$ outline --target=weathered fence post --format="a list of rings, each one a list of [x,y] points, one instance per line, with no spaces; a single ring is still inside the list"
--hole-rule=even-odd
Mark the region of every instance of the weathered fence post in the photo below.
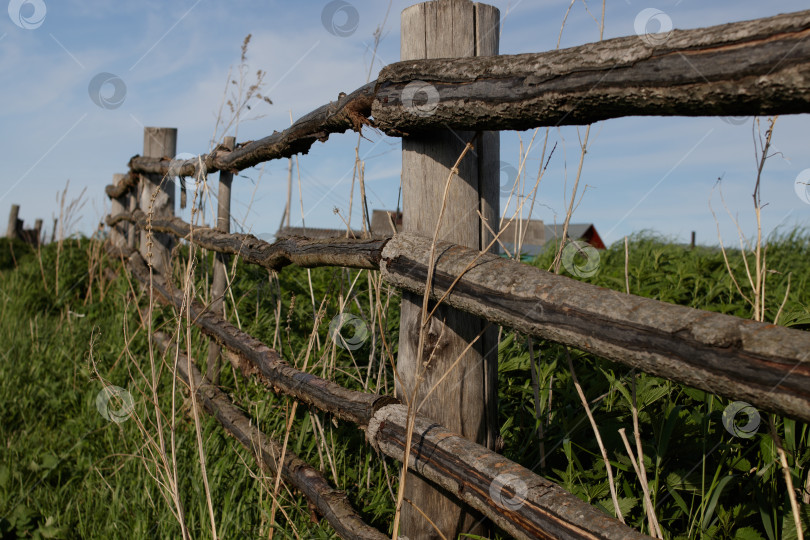
[[[20,206],[16,204],[12,204],[9,216],[8,227],[6,236],[10,239],[14,239],[19,237],[18,217]]]
[[[138,199],[137,186],[134,191],[131,191],[124,196],[127,203],[128,210],[131,216],[138,207]],[[137,231],[134,223],[130,222],[127,225],[127,247],[130,249],[135,249],[136,245],[136,235]]]
[[[110,233],[110,242],[112,246],[119,247],[125,247],[127,240],[126,234],[123,232],[127,227],[122,223],[111,226]],[[111,204],[110,215],[112,218],[123,213],[127,210],[124,205],[122,200],[126,196],[121,196],[123,197],[111,199]],[[113,185],[117,186],[121,183],[125,176],[124,174],[113,174]]]
[[[171,177],[164,178],[159,175],[141,175],[140,207],[148,216],[151,212],[153,217],[174,216],[175,202],[175,184]],[[151,232],[151,242],[147,240],[147,230],[141,230],[140,253],[152,267],[161,272],[168,273],[171,268],[171,252],[174,246],[174,237],[169,234]],[[144,132],[144,147],[143,156],[172,159],[176,154],[177,128],[167,128],[145,127]]]
[[[218,208],[216,229],[225,233],[230,233],[230,213],[231,189],[233,174],[226,171],[220,171],[218,194]],[[224,316],[223,297],[226,289],[227,255],[215,252],[212,288],[212,304],[211,308],[214,313]],[[221,347],[212,339],[209,343],[207,366],[207,376],[215,385],[219,383],[221,360]],[[235,146],[235,137],[225,137],[222,145],[227,149],[232,151]]]
[[[432,238],[442,208],[445,185],[451,169],[469,142],[473,141],[474,149],[465,156],[450,184],[438,238],[477,249],[485,249],[491,237],[478,214],[479,210],[493,229],[497,229],[499,206],[499,134],[454,131],[447,129],[402,139],[403,229]],[[428,325],[422,360],[425,370],[418,390],[416,404],[450,370],[448,375],[418,412],[477,443],[493,448],[497,434],[497,331],[494,327],[485,332],[469,350],[464,350],[484,329],[484,320],[441,305]],[[497,55],[499,39],[499,9],[467,0],[437,0],[412,6],[402,11],[401,60]],[[409,472],[404,496],[425,513],[446,538],[456,538],[461,532],[488,536],[488,527],[478,514],[449,497],[433,484]],[[422,366],[417,366],[422,300],[420,296],[403,292],[397,369],[403,385],[397,388],[399,398],[410,396]],[[415,115],[425,115],[441,105],[434,101],[439,94],[433,88],[415,81],[403,93],[403,103]],[[431,524],[406,501],[402,509],[400,534],[413,540],[439,537]],[[414,432],[413,441],[420,441],[420,435]],[[464,357],[452,368],[459,355]]]
[[[42,233],[43,219],[36,219],[34,229],[36,236],[36,245],[38,246],[44,243],[42,237]]]

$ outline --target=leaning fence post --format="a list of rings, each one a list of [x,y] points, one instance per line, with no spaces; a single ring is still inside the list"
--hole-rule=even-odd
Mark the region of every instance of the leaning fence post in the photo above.
[[[110,242],[113,247],[124,247],[127,241],[126,235],[123,231],[125,230],[125,226],[121,224],[116,224],[111,227],[110,232]],[[110,217],[113,218],[125,212],[126,209],[122,201],[125,196],[111,199]],[[113,174],[113,186],[118,186],[123,180],[125,176],[124,174]]]
[[[478,214],[479,209],[491,228],[497,229],[499,206],[499,134],[464,132],[445,129],[402,139],[403,229],[432,238],[442,208],[445,185],[451,169],[468,143],[473,140],[473,150],[467,153],[451,182],[439,231],[439,239],[478,249],[485,249],[491,237]],[[484,320],[441,305],[429,323],[422,358],[425,368],[417,394],[416,404],[449,372],[445,379],[425,402],[419,412],[477,443],[493,448],[497,434],[497,328],[484,331]],[[402,11],[401,60],[498,55],[499,9],[467,0],[437,0],[412,6]],[[488,536],[488,527],[474,511],[450,498],[421,477],[409,472],[406,480],[405,497],[414,503],[403,502],[400,535],[411,538],[438,538],[426,515],[446,538],[456,538],[461,532]],[[417,365],[422,301],[420,296],[403,291],[397,367],[402,384],[397,389],[399,399],[410,395],[421,368]],[[414,115],[426,116],[440,106],[437,88],[415,80],[402,93],[403,106]],[[480,333],[480,337],[467,352],[463,352]],[[414,433],[413,442],[419,441],[419,433]],[[460,354],[462,359],[453,367]]]
[[[10,211],[8,224],[7,235],[6,233],[7,238],[12,239],[19,238],[18,223],[18,217],[20,206],[16,204],[13,204]]]
[[[227,171],[220,171],[218,193],[218,208],[216,228],[223,233],[230,233],[230,213],[231,189],[233,174]],[[212,291],[212,303],[211,308],[213,312],[224,316],[224,307],[223,298],[226,289],[227,255],[215,252]],[[221,347],[213,339],[209,343],[207,366],[207,377],[215,384],[219,383],[221,360]],[[225,137],[222,146],[228,150],[233,150],[235,146],[235,137]]]
[[[140,209],[152,218],[169,217],[174,216],[175,200],[175,185],[172,178],[159,175],[141,175]],[[171,270],[171,253],[175,243],[173,235],[142,230],[140,240],[140,253],[153,268],[160,272],[167,273]],[[176,154],[177,128],[167,128],[145,127],[144,132],[144,157],[173,159]],[[146,238],[151,235],[151,239]]]

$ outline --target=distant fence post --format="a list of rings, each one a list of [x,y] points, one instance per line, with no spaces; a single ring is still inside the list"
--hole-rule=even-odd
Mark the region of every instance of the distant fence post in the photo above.
[[[127,237],[123,231],[127,229],[126,225],[122,223],[111,226],[110,231],[110,244],[116,247],[124,247],[127,241]],[[111,199],[111,206],[110,215],[112,219],[128,210],[124,206],[122,199],[126,196],[121,196],[123,197]],[[125,176],[124,174],[113,174],[113,186],[118,186],[123,180]]]
[[[227,171],[220,171],[218,194],[218,207],[216,227],[220,232],[230,233],[230,215],[231,189],[233,174]],[[224,316],[223,298],[226,288],[226,277],[228,258],[226,254],[214,253],[214,268],[212,284],[212,312]],[[209,345],[207,365],[207,376],[215,384],[219,383],[221,360],[221,346],[213,340],[209,340]],[[229,150],[233,150],[235,146],[235,137],[224,137],[223,146]]]
[[[483,331],[484,320],[442,305],[435,313],[428,326],[422,359],[427,365],[418,391],[416,403],[449,371],[449,375],[430,396],[419,412],[467,438],[492,449],[497,435],[497,327],[485,332],[467,352],[462,352]],[[499,9],[467,0],[437,0],[412,6],[402,11],[401,60],[497,55],[499,40]],[[484,249],[492,238],[478,215],[479,209],[493,230],[498,228],[499,198],[499,133],[480,132],[451,182],[439,233],[439,239],[477,249]],[[444,188],[451,169],[468,143],[477,134],[447,129],[402,139],[403,229],[432,238],[442,208]],[[424,512],[446,538],[456,538],[461,532],[489,536],[489,528],[477,513],[447,496],[421,477],[408,473],[404,496],[420,509],[403,502],[400,535],[411,538],[439,538],[433,527],[419,512]],[[410,395],[420,368],[417,364],[422,303],[421,296],[403,291],[401,314],[398,369],[403,385],[396,388],[400,399]],[[436,89],[414,82],[402,93],[403,104],[415,115],[427,115],[441,105],[430,100],[439,98]],[[419,433],[414,433],[413,442],[420,441]],[[462,359],[452,368],[460,354]]]
[[[44,243],[42,237],[42,233],[43,219],[36,219],[34,229],[36,236],[36,245],[38,246]]]
[[[10,239],[14,239],[19,238],[19,233],[18,218],[20,206],[16,204],[12,204],[9,216],[8,227],[6,236]]]
[[[138,197],[137,186],[134,191],[128,192],[125,196],[125,200],[127,204],[129,212],[131,216],[138,207]],[[136,246],[136,236],[137,232],[135,224],[133,222],[129,222],[126,227],[127,231],[127,247],[134,250]]]
[[[175,184],[172,178],[164,178],[159,175],[141,175],[140,207],[148,216],[151,212],[152,218],[175,216]],[[173,235],[151,232],[151,243],[147,239],[147,230],[142,230],[140,237],[140,252],[147,262],[160,272],[168,273],[171,268],[171,252],[175,244]],[[143,157],[174,159],[176,153],[177,128],[167,128],[145,127],[144,132],[144,146]]]

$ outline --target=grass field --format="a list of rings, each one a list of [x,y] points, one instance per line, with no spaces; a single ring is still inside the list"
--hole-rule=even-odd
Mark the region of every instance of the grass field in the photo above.
[[[85,239],[45,246],[42,251],[0,240],[0,533],[3,538],[180,538],[181,530],[169,487],[174,477],[190,537],[213,538],[193,423],[184,392],[172,403],[172,380],[165,367],[152,379],[146,336],[133,302],[137,288],[126,279],[119,262],[102,257],[98,242]],[[632,441],[632,393],[635,388],[645,465],[656,514],[666,538],[794,539],[796,535],[785,482],[768,426],[771,415],[761,410],[758,431],[735,436],[722,422],[729,401],[572,350],[573,362],[611,460],[620,507],[627,523],[648,533],[640,485],[617,429],[626,428]],[[374,275],[330,268],[307,271],[289,266],[275,278],[262,269],[238,264],[228,308],[228,319],[281,352],[287,361],[356,389],[393,393],[393,375],[377,339],[352,352],[334,346],[328,335],[329,324],[348,295],[347,311],[369,322]],[[605,464],[572,382],[564,347],[536,340],[533,349],[541,355],[534,391],[527,338],[504,329],[499,353],[501,434],[507,455],[613,515]],[[315,523],[304,499],[282,486],[274,509],[274,479],[264,479],[253,458],[206,416],[201,427],[218,538],[268,538],[274,520],[276,538],[334,538],[336,533],[324,522]],[[367,522],[390,534],[399,464],[375,455],[359,430],[306,407],[298,407],[289,430],[289,449],[323,471],[327,479],[346,493]],[[632,294],[748,318],[752,310],[733,285],[719,249],[683,247],[646,233],[629,240],[629,281]],[[782,303],[790,274],[790,292],[777,324],[810,329],[810,289],[807,284],[810,233],[795,231],[769,240],[766,319],[772,322]],[[225,368],[222,385],[265,432],[283,439],[292,404]],[[810,434],[806,425],[776,417],[772,420],[783,441],[798,500],[807,495]],[[625,290],[625,247],[617,245],[601,253],[599,271],[585,281],[618,290]],[[97,401],[106,383],[122,387],[134,397],[134,412],[119,423],[104,417]],[[398,296],[382,287],[387,342],[396,344]],[[200,256],[196,262],[197,293],[205,299],[212,257]],[[178,323],[170,310],[157,309],[155,326],[174,332]],[[729,252],[730,263],[740,279],[743,271],[739,252]],[[206,358],[204,339],[194,339],[193,357]],[[159,452],[159,433],[171,449],[168,462]],[[531,263],[548,269],[551,255]]]

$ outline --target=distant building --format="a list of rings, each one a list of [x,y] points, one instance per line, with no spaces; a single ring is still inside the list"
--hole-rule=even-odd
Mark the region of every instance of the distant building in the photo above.
[[[563,224],[547,225],[541,220],[531,220],[520,222],[514,220],[505,227],[499,238],[501,242],[510,253],[514,254],[515,248],[518,243],[518,233],[522,232],[521,250],[523,254],[532,256],[540,254],[549,246],[558,246],[562,238]],[[567,235],[570,240],[583,241],[601,250],[606,247],[592,223],[571,223],[568,228]]]
[[[557,246],[562,238],[563,224],[547,225],[541,220],[530,220],[519,222],[515,220],[507,224],[499,238],[501,242],[512,255],[518,242],[518,233],[522,232],[521,252],[525,255],[533,256],[540,254],[549,246]],[[402,229],[402,212],[378,209],[372,211],[371,228],[374,237],[392,236],[393,232],[391,225],[392,221],[398,231]],[[303,227],[285,227],[276,232],[276,238],[283,238],[293,236],[304,236],[312,238],[347,238],[347,229],[334,229]],[[571,223],[568,228],[568,238],[577,241],[583,241],[599,249],[605,249],[605,245],[592,223]],[[358,230],[352,230],[348,237],[362,238],[363,234]],[[499,253],[504,251],[499,248]]]
[[[276,232],[276,239],[287,238],[293,236],[298,236],[312,238],[347,238],[347,228],[339,229],[304,227],[283,227]],[[348,237],[351,238],[362,238],[362,231],[352,230]]]
[[[374,236],[386,236],[390,235],[394,232],[391,227],[391,222],[393,222],[397,231],[402,230],[403,219],[403,215],[401,211],[397,212],[398,211],[381,210],[377,209],[372,211],[371,228]]]
[[[339,229],[323,228],[301,227],[283,227],[277,231],[276,236],[277,239],[293,236],[300,236],[312,238],[347,238],[347,232],[346,228]],[[371,226],[373,237],[385,237],[393,234],[388,216],[389,213],[399,231],[402,227],[402,212],[389,211],[383,210],[374,210],[372,214]],[[348,234],[348,238],[362,238],[363,234],[361,230],[352,229],[351,233]]]

